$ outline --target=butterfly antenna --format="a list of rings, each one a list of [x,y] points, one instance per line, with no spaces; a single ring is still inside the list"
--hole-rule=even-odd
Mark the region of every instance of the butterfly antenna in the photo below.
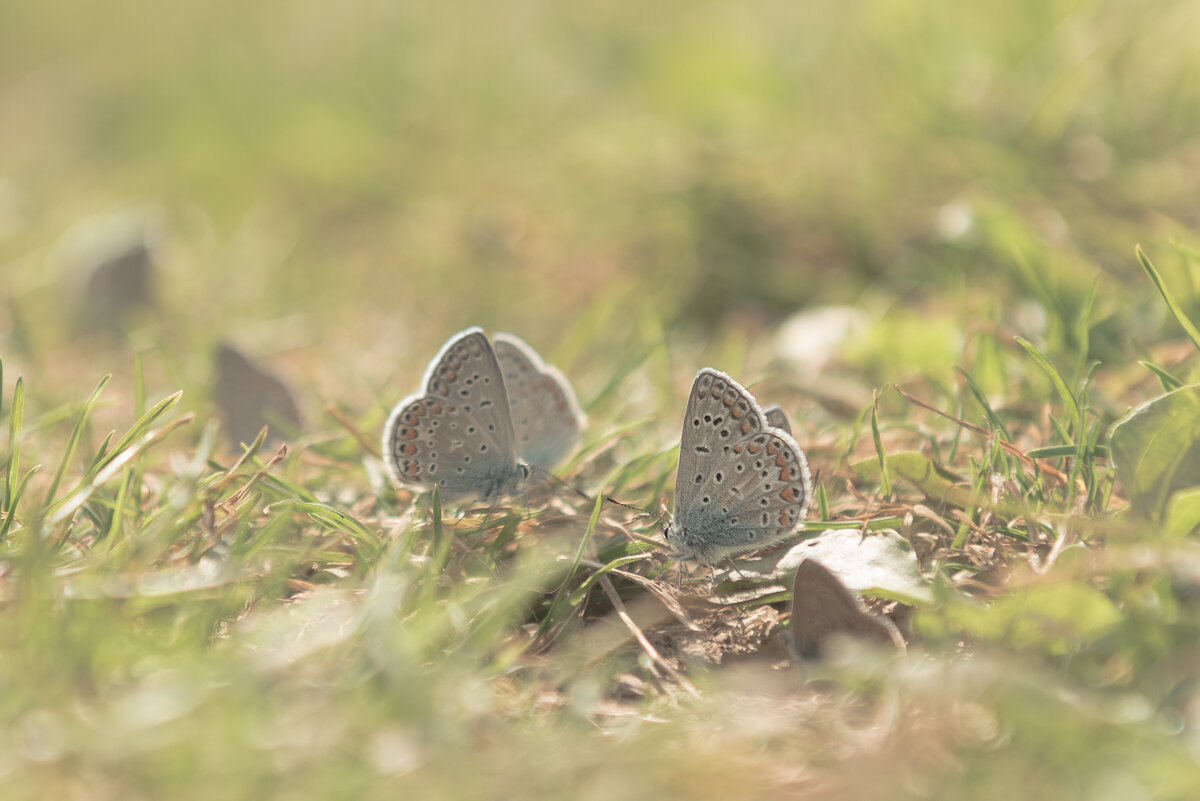
[[[620,501],[610,496],[606,495],[603,499],[607,502],[623,508],[639,512],[643,516],[649,516],[649,512],[646,510],[640,507]]]
[[[594,499],[572,484],[562,479],[550,472],[538,466],[530,465],[531,472],[548,478],[559,485],[575,493],[584,500],[594,503]],[[638,512],[640,516],[651,516],[648,511],[640,507],[620,501],[606,494],[603,500],[617,506]],[[658,518],[661,522],[662,515]]]
[[[570,490],[576,494],[582,499],[590,502],[594,500],[580,489],[572,484],[560,478],[551,472],[539,466],[534,465],[530,465],[530,469],[531,473],[549,479],[560,486]]]

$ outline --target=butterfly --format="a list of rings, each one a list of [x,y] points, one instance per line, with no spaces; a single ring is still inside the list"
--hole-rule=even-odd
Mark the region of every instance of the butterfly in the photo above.
[[[770,545],[790,537],[805,521],[812,495],[811,479],[805,454],[788,431],[770,424],[753,396],[730,376],[709,367],[698,372],[688,399],[683,422],[673,518],[663,528],[664,536],[680,558],[710,565],[741,552]]]
[[[584,422],[574,395],[562,374],[546,365],[529,346],[513,335],[498,335],[496,348],[479,327],[472,327],[453,335],[432,360],[422,381],[422,390],[398,402],[384,426],[382,446],[386,470],[395,484],[422,491],[438,487],[441,497],[450,501],[472,497],[490,502],[515,493],[534,472],[545,473],[552,464],[548,458],[560,458],[572,447]],[[514,391],[510,397],[504,374],[512,375]]]

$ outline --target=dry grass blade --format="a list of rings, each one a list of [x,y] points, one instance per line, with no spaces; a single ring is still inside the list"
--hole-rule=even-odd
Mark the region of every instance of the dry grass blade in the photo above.
[[[688,694],[694,698],[700,698],[699,692],[689,680],[673,668],[660,654],[633,620],[612,584],[608,576],[602,576],[599,582],[613,606],[616,613],[654,665],[673,680]]]

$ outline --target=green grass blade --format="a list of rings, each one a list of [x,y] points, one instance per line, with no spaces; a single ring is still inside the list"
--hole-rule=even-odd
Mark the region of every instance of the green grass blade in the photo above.
[[[96,402],[100,394],[111,378],[111,373],[103,377],[84,405],[71,431],[65,451],[46,495],[45,505],[49,505],[55,497],[76,450],[80,438]]]
[[[6,490],[3,507],[3,511],[10,516],[14,510],[15,494],[17,488],[21,449],[20,439],[22,428],[24,409],[24,398],[25,394],[23,377],[19,377],[14,388],[12,404],[10,415],[9,438],[9,447],[10,451],[6,479]]]
[[[109,481],[144,450],[163,439],[177,428],[190,422],[194,418],[190,414],[169,423],[160,429],[145,432],[141,439],[122,450],[116,450],[99,471],[76,490],[47,509],[55,509],[46,522],[53,525],[67,520],[85,503],[98,488]]]
[[[138,419],[113,447],[111,456],[101,460],[99,466],[101,470],[120,454],[128,450],[133,443],[143,438],[157,420],[180,401],[183,391],[179,390],[160,401],[152,408]]]
[[[984,392],[970,373],[961,368],[956,368],[957,372],[962,376],[970,392],[980,406],[993,430],[1006,441],[1011,442],[1012,438],[1003,422],[991,406]]]
[[[1076,317],[1073,336],[1079,352],[1078,361],[1076,368],[1076,380],[1081,379],[1086,371],[1086,367],[1090,351],[1090,322],[1097,295],[1098,275],[1092,281],[1087,295]]]
[[[1136,256],[1147,274],[1165,301],[1177,321],[1196,347],[1200,350],[1200,332],[1184,312],[1174,296],[1164,284],[1160,275],[1139,244],[1135,249]]]
[[[879,394],[876,389],[870,414],[870,421],[873,441],[880,467],[880,492],[884,498],[890,498],[892,494],[892,488],[887,457],[884,451],[878,421],[878,402]]]
[[[1080,407],[1076,398],[1069,388],[1059,372],[1044,354],[1032,344],[1020,336],[1015,336],[1014,340],[1020,345],[1048,377],[1061,399],[1070,416],[1071,420],[1077,424],[1082,423]],[[1076,430],[1082,432],[1081,424]]]
[[[40,465],[35,465],[21,478],[15,489],[9,509],[4,514],[3,519],[0,523],[0,543],[6,540],[12,524],[16,516],[16,512],[17,506],[23,494],[30,477],[40,469]]]
[[[569,589],[571,580],[576,574],[583,557],[596,529],[604,502],[605,493],[598,493],[593,508],[588,525],[579,543],[570,566],[566,571],[558,589],[555,595],[551,601],[534,637],[535,641],[557,621],[564,605],[576,605],[580,601],[570,604],[570,598]]]
[[[136,479],[135,471],[126,471],[120,485],[114,505],[113,513],[107,530],[104,535],[107,542],[112,543],[117,540],[124,517],[124,513],[131,486]]]
[[[419,596],[419,606],[423,609],[432,608],[439,577],[449,553],[452,537],[445,532],[442,515],[442,508],[439,487],[435,484],[431,493],[430,512],[432,535],[432,557],[427,560]]]
[[[307,515],[330,531],[343,531],[353,539],[374,549],[378,549],[380,545],[378,537],[353,516],[341,510],[326,504],[294,500],[281,502],[289,507]]]
[[[1170,392],[1183,386],[1185,383],[1164,369],[1148,361],[1140,360],[1138,363],[1155,374],[1164,390],[1164,392]]]

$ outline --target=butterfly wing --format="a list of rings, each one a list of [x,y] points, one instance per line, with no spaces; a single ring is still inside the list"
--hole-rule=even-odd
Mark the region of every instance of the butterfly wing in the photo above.
[[[384,462],[394,482],[423,491],[438,486],[443,497],[449,499],[471,496],[493,498],[510,492],[524,473],[514,449],[513,426],[501,371],[492,346],[480,328],[473,327],[456,334],[441,349],[428,368],[423,381],[424,392],[404,399],[393,409],[385,426],[383,438]]]
[[[514,430],[515,444],[518,455],[527,462],[546,470],[557,464],[573,449],[586,420],[569,382],[559,370],[546,364],[534,350],[516,335],[497,332],[492,340],[505,383]]]

